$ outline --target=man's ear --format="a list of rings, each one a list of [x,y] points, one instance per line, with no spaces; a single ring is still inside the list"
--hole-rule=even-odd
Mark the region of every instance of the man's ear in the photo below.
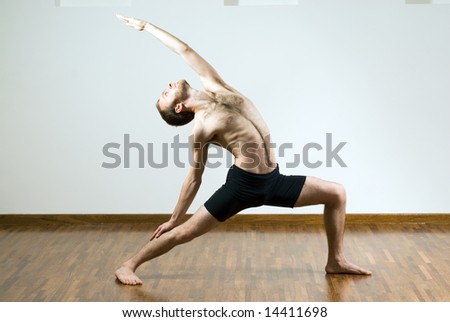
[[[175,108],[175,112],[178,113],[182,112],[185,108],[185,105],[183,103],[179,103],[177,104],[176,104]]]

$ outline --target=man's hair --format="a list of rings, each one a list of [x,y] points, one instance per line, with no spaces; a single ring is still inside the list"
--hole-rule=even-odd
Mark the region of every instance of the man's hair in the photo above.
[[[177,102],[172,106],[164,110],[162,110],[159,104],[159,99],[156,103],[156,106],[161,115],[161,116],[169,125],[176,126],[180,126],[184,125],[188,123],[194,119],[195,113],[193,112],[185,111],[178,113],[175,110],[175,106]]]

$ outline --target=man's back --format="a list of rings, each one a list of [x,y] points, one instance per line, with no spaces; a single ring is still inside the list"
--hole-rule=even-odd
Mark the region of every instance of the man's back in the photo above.
[[[211,97],[208,107],[197,112],[194,119],[194,136],[197,129],[198,130],[206,131],[209,143],[218,145],[230,151],[235,156],[235,165],[252,173],[267,173],[272,171],[276,166],[276,160],[271,144],[269,128],[254,105],[249,99],[230,87],[226,86],[223,91],[211,92],[206,93]]]

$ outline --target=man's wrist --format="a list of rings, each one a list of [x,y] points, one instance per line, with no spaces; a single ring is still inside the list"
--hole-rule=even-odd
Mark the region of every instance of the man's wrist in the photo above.
[[[178,225],[180,222],[182,218],[180,217],[182,216],[178,216],[176,217],[172,216],[169,221],[175,224],[176,225]]]
[[[147,30],[145,31],[149,31],[148,28],[152,25],[148,22],[144,22],[144,24],[141,30],[142,31]]]

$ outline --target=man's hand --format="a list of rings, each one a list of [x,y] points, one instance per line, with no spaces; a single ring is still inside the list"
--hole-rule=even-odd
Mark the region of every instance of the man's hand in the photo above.
[[[179,225],[172,221],[168,221],[168,222],[161,224],[155,231],[152,235],[150,239],[151,240],[159,238],[161,235],[171,230],[177,226]]]
[[[116,16],[119,20],[123,21],[126,25],[135,29],[139,31],[143,31],[144,30],[147,23],[148,22],[144,21],[134,18],[125,17],[121,15],[117,14]]]

